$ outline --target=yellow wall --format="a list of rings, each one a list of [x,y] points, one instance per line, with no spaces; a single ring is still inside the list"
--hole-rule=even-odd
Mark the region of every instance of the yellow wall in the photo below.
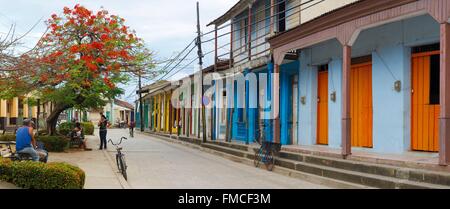
[[[3,99],[1,100],[0,101],[0,117],[7,117],[7,101]]]
[[[12,100],[11,107],[11,113],[10,117],[17,118],[19,117],[19,99],[18,97],[14,97]]]
[[[166,132],[170,132],[171,123],[170,120],[170,98],[171,98],[169,93],[167,93],[166,96],[166,103],[165,112],[166,128]]]

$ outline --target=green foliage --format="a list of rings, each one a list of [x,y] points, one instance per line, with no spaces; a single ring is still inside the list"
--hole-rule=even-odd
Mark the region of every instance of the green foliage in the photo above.
[[[59,134],[66,136],[74,129],[75,125],[74,123],[70,122],[65,122],[60,124],[59,123],[58,130]]]
[[[70,139],[64,136],[37,136],[37,141],[44,143],[45,148],[50,152],[63,152],[67,149],[69,148]]]
[[[12,162],[12,161],[8,159],[3,159],[1,156],[0,158],[0,180],[2,181],[11,182],[13,179]]]
[[[46,164],[38,162],[26,161],[18,162],[0,158],[0,180],[10,182],[16,185],[16,186],[28,189],[81,189],[84,187],[85,179],[85,175],[84,171],[77,167],[64,163],[50,163]]]
[[[41,142],[44,143],[46,149],[50,152],[62,152],[69,148],[69,145],[70,139],[64,136],[52,136],[40,135],[36,137],[36,140]],[[0,137],[0,141],[16,141],[16,136],[14,135],[1,135]]]
[[[82,123],[81,124],[82,128],[83,128],[85,136],[86,135],[93,135],[94,133],[94,128],[95,128],[93,123],[91,122],[84,122]]]

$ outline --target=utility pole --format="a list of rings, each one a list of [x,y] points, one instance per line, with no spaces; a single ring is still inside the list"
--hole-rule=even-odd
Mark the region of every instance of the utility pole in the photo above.
[[[144,122],[143,109],[142,92],[141,75],[141,71],[139,71],[138,79],[139,91],[139,107],[140,123],[140,128],[141,132],[144,132]]]
[[[201,45],[201,38],[200,19],[199,2],[197,2],[197,40],[196,44],[198,48],[199,67],[200,69],[200,79],[201,91],[200,98],[201,106],[202,124],[203,142],[206,142],[206,120],[205,115],[206,117],[205,110],[205,106],[203,100],[204,87],[203,86],[203,67],[202,69],[203,61],[202,62],[203,55]],[[198,135],[200,135],[200,126],[199,124],[198,131]],[[198,120],[200,123],[200,115],[199,113]]]

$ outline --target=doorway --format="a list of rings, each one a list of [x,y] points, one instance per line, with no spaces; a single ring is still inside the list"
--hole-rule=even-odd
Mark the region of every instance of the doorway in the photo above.
[[[370,56],[369,58],[357,59],[354,63],[352,62],[350,82],[351,112],[351,136],[352,146],[357,147],[373,148],[373,111],[372,88],[372,62]]]
[[[412,61],[412,77],[411,118],[411,144],[412,150],[418,151],[435,152],[439,152],[439,123],[438,119],[440,111],[439,90],[440,92],[440,52],[438,46],[434,47],[419,47],[413,48]]]
[[[328,145],[328,65],[323,65],[318,67],[318,88],[317,93],[318,91],[317,110],[317,144],[322,145]]]

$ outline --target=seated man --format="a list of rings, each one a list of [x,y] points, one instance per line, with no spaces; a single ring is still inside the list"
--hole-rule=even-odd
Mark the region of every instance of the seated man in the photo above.
[[[80,148],[82,148],[86,151],[91,151],[92,149],[87,148],[86,141],[86,140],[84,136],[83,128],[82,128],[80,123],[78,122],[76,122],[75,127],[72,131],[71,136],[72,140],[75,139],[79,139],[81,142],[82,143]]]
[[[33,161],[39,161],[41,157],[45,162],[46,160],[48,155],[46,151],[39,149],[33,133],[34,122],[31,120],[27,119],[23,121],[23,126],[17,130],[16,135],[16,149],[17,153],[22,154],[29,154],[31,157]]]

